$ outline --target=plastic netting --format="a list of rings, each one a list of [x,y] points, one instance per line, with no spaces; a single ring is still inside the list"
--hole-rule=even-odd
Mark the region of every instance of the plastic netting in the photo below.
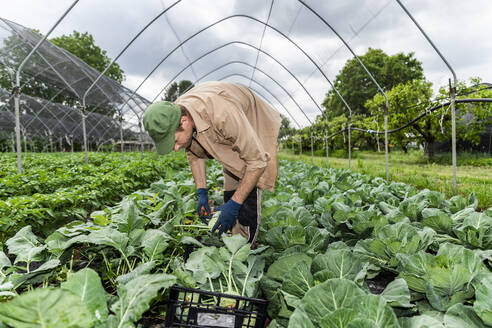
[[[24,134],[31,135],[68,137],[72,140],[82,142],[83,136],[80,107],[83,95],[100,73],[73,55],[49,42],[45,41],[27,62],[23,69],[21,79],[21,89],[20,112],[21,130]],[[138,122],[150,102],[146,99],[107,77],[103,76],[91,90],[86,99],[86,119],[87,139],[98,142],[120,138],[120,120],[122,124],[124,138],[128,140],[138,140],[140,132]],[[30,29],[10,21],[0,18],[0,69],[4,76],[9,75],[12,82],[15,78],[14,73],[20,63],[38,42],[42,36]],[[0,89],[0,126],[3,132],[13,132],[15,124],[13,95],[10,90]],[[46,95],[44,99],[24,94],[34,89]],[[142,139],[150,140],[146,134],[142,132]],[[67,104],[59,103],[59,99]]]

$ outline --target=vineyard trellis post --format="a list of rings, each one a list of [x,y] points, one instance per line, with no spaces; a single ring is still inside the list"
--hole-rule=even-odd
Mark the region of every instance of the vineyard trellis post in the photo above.
[[[325,135],[325,139],[326,151],[326,159],[327,169],[329,166],[329,148],[328,139],[327,135]]]
[[[348,125],[348,168],[350,171],[351,167],[351,114],[348,118],[347,127]]]
[[[123,118],[122,114],[120,114],[119,119],[120,124],[119,129],[120,127],[120,144],[121,156],[122,160],[124,160],[123,137],[123,128],[122,126],[123,122]]]
[[[85,156],[85,164],[88,164],[88,147],[87,142],[86,123],[86,119],[85,108],[84,106],[80,106],[79,109],[82,121],[83,137],[83,141]]]
[[[386,174],[386,179],[388,182],[389,178],[389,154],[388,135],[388,101],[386,97],[386,103],[384,106],[384,119],[385,133],[384,131],[385,139],[385,156]]]
[[[311,161],[313,165],[314,163],[314,156],[313,143],[313,139],[312,130],[311,132]]]
[[[302,134],[298,137],[300,137],[300,156],[302,160]]]
[[[144,159],[143,148],[143,135],[141,119],[139,118],[138,126],[139,128],[139,141],[140,145],[141,157],[142,161]]]

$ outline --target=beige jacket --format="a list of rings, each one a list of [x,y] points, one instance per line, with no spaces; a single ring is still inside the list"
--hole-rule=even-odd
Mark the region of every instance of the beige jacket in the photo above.
[[[244,176],[246,170],[253,170],[266,167],[265,171],[259,179],[257,187],[268,190],[273,191],[278,172],[278,165],[276,149],[279,130],[281,122],[280,115],[270,106],[243,85],[226,82],[205,82],[193,88],[176,100],[176,104],[184,106],[192,116],[196,129],[195,139],[187,151],[188,160],[191,162],[200,158],[213,158],[220,162],[225,169],[240,178]]]

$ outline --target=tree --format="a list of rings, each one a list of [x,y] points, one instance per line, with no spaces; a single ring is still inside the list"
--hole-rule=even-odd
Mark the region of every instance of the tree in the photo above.
[[[468,103],[456,104],[456,131],[457,139],[467,142],[475,146],[479,145],[481,137],[485,131],[487,126],[492,125],[492,104],[478,102],[476,103]],[[463,98],[492,98],[492,91],[487,87],[480,86],[481,78],[477,77],[474,77],[469,79],[468,83],[459,80],[457,87],[457,91],[458,99]],[[441,86],[439,90],[439,98],[449,101],[448,86]],[[451,134],[450,130],[448,134],[450,139]]]
[[[50,39],[51,42],[59,47],[64,49],[73,54],[92,67],[101,72],[113,61],[107,56],[107,52],[96,45],[95,41],[92,35],[87,32],[81,33],[77,31],[73,31],[73,33],[69,35],[64,35]],[[119,83],[121,83],[125,78],[124,72],[117,63],[113,63],[110,68],[106,71],[105,75]]]
[[[431,106],[432,89],[431,88],[432,84],[424,79],[421,79],[399,84],[386,93],[388,97],[389,106],[388,121],[388,129],[390,130],[398,128],[406,124],[411,120],[415,118]],[[407,153],[409,143],[415,141],[422,145],[427,144],[429,149],[429,158],[432,158],[434,154],[433,149],[435,142],[443,138],[441,131],[440,117],[439,113],[433,113],[426,116],[409,127],[389,135],[390,142],[398,145]],[[384,97],[380,94],[376,94],[373,99],[366,101],[366,107],[371,113],[380,112],[380,108],[385,102]],[[383,124],[381,119],[379,124]]]
[[[192,82],[188,80],[181,80],[179,83],[175,82],[172,83],[166,91],[166,93],[164,97],[163,96],[163,100],[168,101],[174,102],[178,97],[184,93],[189,90],[194,86]]]
[[[384,90],[389,90],[398,84],[417,79],[423,79],[423,69],[420,61],[414,58],[414,53],[405,54],[401,53],[389,56],[380,49],[374,49],[370,48],[365,55],[359,57],[364,64]],[[367,110],[364,106],[367,100],[372,99],[379,91],[377,87],[369,76],[365,71],[356,58],[348,60],[340,72],[336,77],[334,83],[337,89],[352,109],[352,113],[368,114]],[[334,117],[346,112],[347,110],[338,96],[333,89],[330,89],[327,94],[322,104],[326,110],[328,117]]]
[[[420,79],[397,85],[387,93],[389,104],[388,126],[390,130],[402,126],[439,103],[448,102],[447,87],[441,87],[438,102],[431,102],[432,92],[430,82]],[[406,145],[413,140],[422,145],[427,145],[429,159],[434,158],[434,144],[439,141],[451,140],[451,113],[448,106],[442,106],[405,129],[390,135],[392,142],[396,142],[405,150]],[[456,119],[457,139],[477,145],[480,141],[480,136],[485,130],[486,125],[491,122],[492,105],[488,103],[473,103],[469,104],[456,104]],[[472,86],[480,82],[479,78],[472,78],[469,85],[463,82],[459,82],[457,90],[458,94],[463,94],[457,98],[491,98],[492,92],[488,89],[470,93],[475,90]],[[378,111],[384,102],[383,95],[376,94],[373,99],[367,102],[366,106],[371,112]]]
[[[281,140],[286,136],[288,136],[292,134],[292,130],[293,130],[290,126],[290,122],[288,118],[281,114],[280,113],[281,121],[281,126],[280,126],[278,138]]]

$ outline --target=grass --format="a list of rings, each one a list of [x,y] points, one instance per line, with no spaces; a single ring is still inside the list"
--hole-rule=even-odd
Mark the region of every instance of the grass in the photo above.
[[[400,151],[392,151],[389,155],[389,179],[413,185],[420,189],[426,189],[441,191],[448,199],[454,195],[453,186],[453,173],[450,154],[445,154],[435,158],[434,162],[429,161],[423,151],[412,151],[406,154]],[[457,163],[457,194],[467,197],[473,191],[479,200],[479,209],[484,210],[492,206],[492,157],[487,154],[465,154],[458,154]],[[374,152],[362,151],[353,153],[351,167],[353,171],[377,177],[386,177],[385,160],[384,152]],[[329,167],[348,169],[348,158],[329,157]],[[314,156],[314,164],[320,166],[326,166],[326,157]],[[278,157],[286,159],[299,159],[299,155],[292,155],[292,153],[281,152]],[[302,155],[301,159],[307,163],[311,163],[311,154],[307,153]]]

